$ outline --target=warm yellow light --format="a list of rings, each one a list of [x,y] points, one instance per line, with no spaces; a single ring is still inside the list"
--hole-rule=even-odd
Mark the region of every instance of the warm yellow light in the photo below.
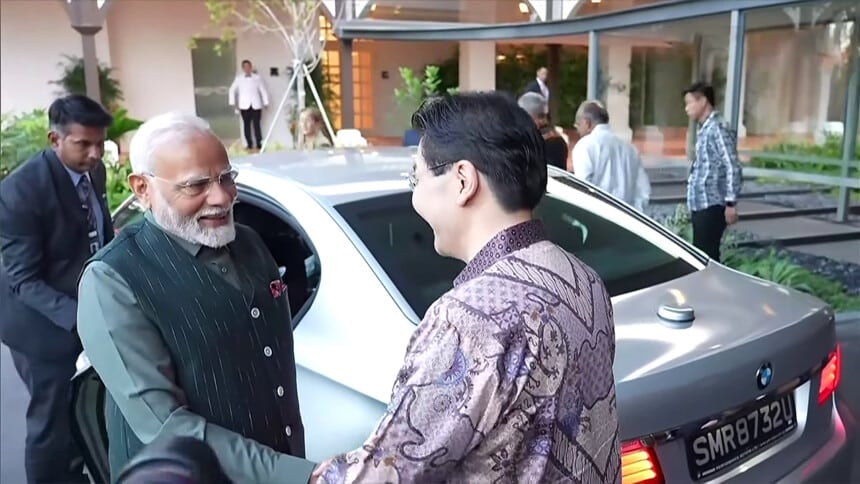
[[[521,1],[518,3],[519,10],[522,14],[526,14],[530,13],[530,10],[528,6],[525,2]]]

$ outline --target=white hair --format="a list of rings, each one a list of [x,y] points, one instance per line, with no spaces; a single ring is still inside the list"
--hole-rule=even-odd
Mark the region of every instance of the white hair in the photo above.
[[[207,121],[197,116],[178,112],[171,112],[152,117],[140,126],[130,142],[129,157],[133,172],[137,174],[153,174],[155,169],[153,155],[158,147],[171,142],[184,141],[196,136],[213,134]]]

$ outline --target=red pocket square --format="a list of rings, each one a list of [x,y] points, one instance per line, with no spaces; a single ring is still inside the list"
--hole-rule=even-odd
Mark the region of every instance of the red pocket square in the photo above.
[[[286,292],[287,286],[280,280],[275,280],[270,283],[270,290],[273,298],[277,298],[281,296]]]

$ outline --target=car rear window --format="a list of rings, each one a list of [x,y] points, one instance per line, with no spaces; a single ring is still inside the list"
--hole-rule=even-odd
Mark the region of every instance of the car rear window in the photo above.
[[[336,208],[362,241],[396,286],[418,316],[422,316],[431,303],[451,287],[453,280],[464,267],[462,262],[437,255],[434,248],[432,229],[413,211],[410,192],[339,204]],[[543,221],[549,238],[593,268],[601,277],[612,296],[633,291],[675,279],[695,271],[695,267],[665,251],[631,231],[607,219],[548,194],[536,210],[536,216]]]

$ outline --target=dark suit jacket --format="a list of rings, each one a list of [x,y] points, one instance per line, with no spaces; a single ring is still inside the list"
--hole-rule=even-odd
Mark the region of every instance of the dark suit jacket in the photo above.
[[[532,92],[543,95],[543,93],[537,80],[538,79],[533,79],[526,87],[523,93]]]
[[[46,150],[34,156],[0,183],[0,339],[12,349],[38,359],[58,359],[80,353],[81,345],[76,331],[77,281],[85,261],[90,257],[87,218],[69,173],[52,150]],[[113,237],[113,227],[106,202],[106,174],[104,165],[98,164],[90,173],[93,189],[99,202],[103,216],[103,233],[107,242]]]

